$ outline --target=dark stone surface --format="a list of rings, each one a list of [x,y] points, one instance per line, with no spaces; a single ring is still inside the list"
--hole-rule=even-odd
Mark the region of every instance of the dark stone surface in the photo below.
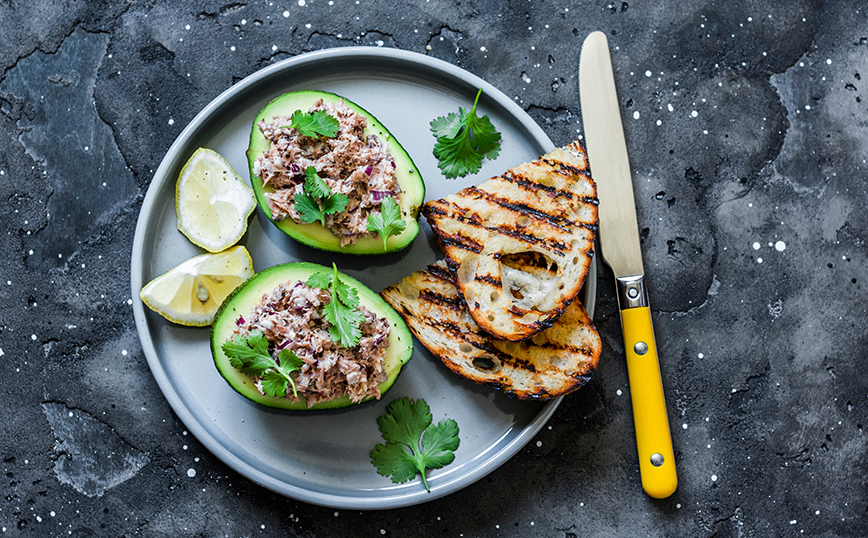
[[[280,2],[34,2],[0,1],[0,270],[0,374],[2,381],[0,534],[12,536],[553,536],[865,536],[868,532],[868,382],[863,374],[865,353],[868,120],[862,91],[868,72],[868,19],[864,2],[659,2],[456,1],[312,0]],[[228,469],[190,435],[169,407],[147,368],[133,320],[129,267],[135,222],[154,170],[185,124],[221,91],[260,68],[307,51],[336,46],[376,45],[416,51],[449,61],[486,79],[518,102],[559,145],[581,134],[576,71],[581,40],[596,28],[609,34],[634,176],[639,219],[680,480],[676,494],[661,502],[646,497],[639,485],[627,380],[611,273],[602,265],[596,322],[604,340],[604,359],[589,386],[566,398],[551,421],[524,450],[492,474],[455,494],[417,507],[366,513],[317,507],[275,495]]]

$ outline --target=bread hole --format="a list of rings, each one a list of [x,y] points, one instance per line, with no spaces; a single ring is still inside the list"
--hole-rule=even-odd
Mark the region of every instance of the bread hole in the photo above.
[[[489,298],[492,303],[496,303],[500,298],[500,294],[495,291],[492,291]]]
[[[548,343],[548,339],[546,335],[543,333],[537,333],[537,334],[533,336],[531,340],[534,344],[538,346],[542,346]]]
[[[532,221],[529,217],[523,215],[518,218],[516,222],[517,226],[522,227],[526,227],[530,225]]]
[[[567,365],[566,363],[566,359],[559,355],[553,355],[549,357],[549,362],[556,368],[560,369]]]
[[[473,346],[465,342],[464,342],[459,345],[459,351],[463,353],[468,353],[472,351],[474,349]]]
[[[489,314],[487,317],[488,321],[493,322],[495,321],[495,316],[493,314]]]
[[[479,356],[473,359],[472,363],[477,370],[486,371],[491,371],[499,368],[499,362],[497,358],[490,354],[486,353]]]
[[[514,269],[542,278],[550,278],[558,273],[558,266],[557,262],[548,256],[539,252],[533,251],[523,251],[523,252],[504,254],[501,257],[501,264]]]
[[[542,185],[549,187],[554,187],[554,182],[550,177],[546,176],[542,177],[539,182]]]
[[[572,260],[572,264],[574,265],[578,265],[579,263],[579,259],[578,257],[574,257]]]

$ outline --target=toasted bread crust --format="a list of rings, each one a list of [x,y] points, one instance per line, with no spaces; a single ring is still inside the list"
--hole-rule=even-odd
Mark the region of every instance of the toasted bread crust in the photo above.
[[[596,187],[589,175],[586,156],[581,144],[577,142],[555,150],[534,161],[516,166],[501,175],[442,199],[425,203],[422,211],[435,233],[446,258],[448,266],[473,318],[482,329],[499,339],[514,341],[524,340],[551,326],[578,294],[591,263],[597,226],[597,201]]]
[[[510,396],[527,400],[545,400],[572,392],[587,383],[597,366],[601,350],[601,341],[595,327],[579,301],[573,301],[554,324],[528,341],[514,342],[497,339],[481,329],[469,314],[462,296],[456,287],[448,278],[451,274],[444,264],[429,266],[429,271],[417,271],[398,283],[383,290],[380,295],[400,313],[416,337],[453,372],[476,383],[492,385]]]

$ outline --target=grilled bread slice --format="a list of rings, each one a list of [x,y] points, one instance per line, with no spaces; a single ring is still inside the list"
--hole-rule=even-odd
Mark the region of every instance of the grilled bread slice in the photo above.
[[[601,339],[595,327],[579,301],[573,301],[553,325],[527,341],[513,342],[497,339],[481,329],[469,314],[462,296],[448,278],[450,274],[444,265],[433,265],[426,271],[418,271],[382,291],[380,295],[400,313],[416,337],[454,373],[478,383],[490,384],[519,399],[544,400],[572,392],[586,383],[596,369],[601,351]]]
[[[516,166],[503,174],[439,200],[430,201],[424,205],[422,211],[435,233],[457,285],[468,306],[470,314],[480,327],[497,338],[513,341],[524,340],[551,326],[580,291],[591,262],[597,225],[597,200],[596,187],[589,174],[585,152],[577,140],[569,145],[555,150],[534,161]]]

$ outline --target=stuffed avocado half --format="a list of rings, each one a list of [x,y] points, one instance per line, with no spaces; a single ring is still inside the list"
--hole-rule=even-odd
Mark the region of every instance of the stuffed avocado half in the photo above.
[[[377,294],[357,280],[331,268],[307,262],[294,262],[271,267],[255,274],[235,290],[223,303],[217,313],[211,329],[211,349],[216,368],[233,389],[252,401],[269,407],[296,410],[340,408],[377,398],[392,386],[404,364],[412,357],[413,343],[411,333],[400,315]],[[283,353],[292,352],[301,365],[290,374],[292,387],[297,387],[297,398],[290,389],[283,398],[266,394],[267,376],[252,372],[251,363],[241,365],[235,350],[227,348],[252,335],[260,339],[261,350],[265,351],[264,336],[267,341],[267,352],[259,361],[285,360]],[[348,289],[352,289],[358,301],[355,309],[363,320],[356,345],[351,347],[340,345],[330,333],[325,311],[332,300],[344,301]],[[313,278],[321,281],[333,278],[340,282],[339,294],[306,283],[314,282]]]
[[[259,207],[278,228],[299,242],[323,250],[353,254],[377,254],[396,251],[408,246],[419,232],[418,215],[425,196],[424,182],[411,157],[390,132],[370,113],[352,101],[332,93],[311,90],[286,93],[275,98],[254,119],[247,154],[252,184]],[[322,221],[305,222],[296,209],[296,198],[305,182],[305,171],[311,165],[336,194],[349,196],[346,208],[340,212],[326,215]],[[321,110],[339,120],[340,127],[337,136],[305,133],[294,128],[294,113],[310,114]],[[390,197],[396,202],[404,224],[385,238],[368,228],[368,216],[380,217],[384,199]],[[326,205],[322,199],[319,206],[325,209]]]

